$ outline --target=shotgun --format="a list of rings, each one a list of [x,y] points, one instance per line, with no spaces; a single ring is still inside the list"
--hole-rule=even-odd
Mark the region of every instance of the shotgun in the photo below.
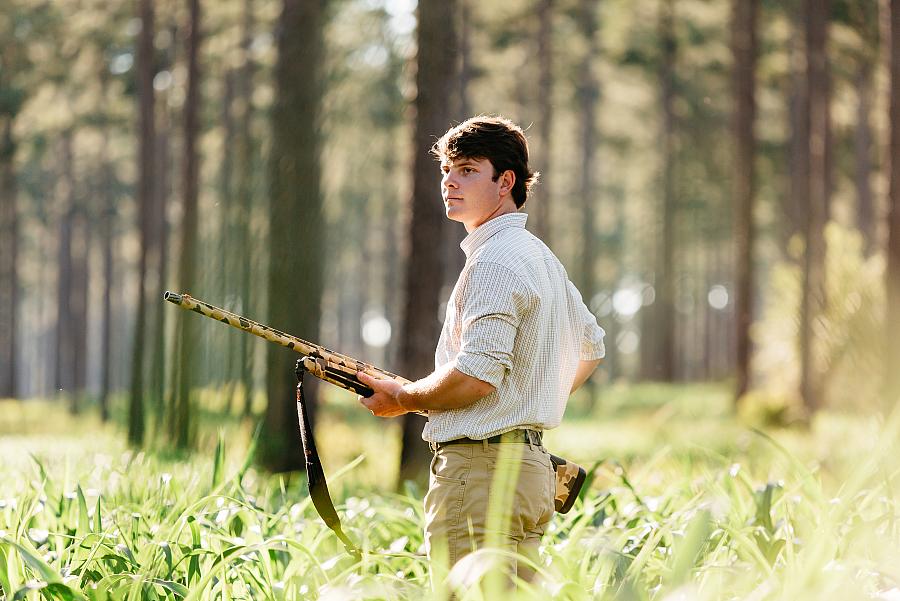
[[[360,559],[360,549],[343,533],[340,519],[332,502],[316,447],[303,393],[303,375],[307,373],[365,397],[372,395],[374,391],[360,382],[357,377],[357,372],[363,372],[381,379],[389,378],[406,385],[409,380],[356,359],[333,351],[194,298],[187,294],[168,291],[163,295],[165,300],[186,309],[227,324],[293,350],[302,356],[297,360],[295,371],[298,382],[296,396],[299,426],[307,473],[307,485],[314,507],[327,526],[333,531],[351,556]]]
[[[411,383],[407,379],[369,364],[283,332],[184,294],[166,291],[163,299],[188,310],[193,311],[293,350],[302,356],[303,365],[309,373],[316,377],[365,397],[371,396],[374,391],[357,380],[356,372],[363,372],[381,379],[390,378],[402,384]]]

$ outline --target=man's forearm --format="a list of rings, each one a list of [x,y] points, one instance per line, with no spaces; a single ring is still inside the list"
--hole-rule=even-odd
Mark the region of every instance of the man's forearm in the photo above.
[[[601,359],[587,361],[585,360],[580,361],[576,372],[576,376],[571,389],[570,394],[573,393],[589,378],[596,368],[602,361]]]
[[[494,386],[463,373],[456,369],[454,363],[449,363],[426,377],[410,384],[404,385],[397,400],[401,406],[409,411],[446,410],[463,408],[472,404],[495,390]]]

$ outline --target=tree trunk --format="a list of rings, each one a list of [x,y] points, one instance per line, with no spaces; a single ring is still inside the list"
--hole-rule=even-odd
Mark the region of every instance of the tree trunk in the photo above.
[[[474,0],[456,0],[459,13],[459,45],[458,86],[457,91],[459,103],[456,111],[461,120],[471,117],[470,84],[474,76],[474,70],[472,62],[472,14],[471,5]]]
[[[657,250],[655,282],[656,294],[649,326],[643,329],[644,350],[650,357],[649,365],[645,363],[645,376],[662,381],[671,381],[674,377],[675,327],[674,304],[675,285],[674,258],[676,245],[675,230],[677,203],[674,187],[675,136],[674,93],[674,66],[676,50],[676,42],[674,34],[674,0],[660,0],[658,20],[658,35],[660,42],[660,52],[658,72],[661,94],[661,126],[660,139],[662,168],[661,189],[661,235]]]
[[[582,0],[579,5],[578,16],[578,24],[586,45],[586,50],[580,66],[580,76],[576,91],[579,109],[579,127],[581,131],[581,164],[579,188],[582,238],[579,271],[579,287],[586,304],[590,306],[596,290],[595,263],[597,258],[596,248],[595,207],[597,203],[597,191],[595,151],[599,143],[597,139],[596,108],[600,94],[599,84],[593,70],[599,52],[597,38],[597,0]],[[584,385],[584,393],[588,395],[590,408],[593,409],[594,389],[589,379]]]
[[[824,270],[825,254],[824,228],[826,221],[828,198],[828,165],[829,117],[826,51],[828,0],[806,0],[806,11],[807,97],[809,102],[808,121],[809,168],[807,186],[808,196],[804,266],[800,322],[800,360],[801,364],[800,391],[806,409],[810,412],[815,411],[823,402],[822,374],[815,360],[815,338],[812,327],[824,308],[825,298]]]
[[[471,43],[471,0],[456,0],[458,8],[458,27],[459,61],[457,67],[457,83],[455,87],[458,104],[448,116],[461,122],[471,116],[470,92],[469,87],[473,74]],[[440,298],[448,298],[457,278],[465,263],[465,255],[460,246],[466,235],[465,229],[458,223],[447,219],[443,219],[444,252],[442,269],[443,283],[440,293]]]
[[[236,151],[238,167],[236,187],[237,203],[237,249],[241,256],[238,289],[242,309],[252,314],[251,270],[254,253],[250,244],[251,220],[253,213],[253,177],[256,160],[255,145],[252,133],[253,108],[252,97],[255,67],[252,58],[251,49],[254,23],[253,0],[245,0],[244,5],[241,46],[243,63],[238,72],[236,85],[237,103],[236,117],[238,124]],[[253,366],[253,355],[254,341],[248,336],[242,336],[238,344],[238,361],[243,399],[242,415],[249,416],[252,410]]]
[[[323,251],[324,235],[319,159],[320,138],[318,117],[321,106],[323,38],[325,0],[284,0],[277,28],[278,55],[275,67],[276,96],[272,110],[272,146],[270,158],[271,211],[270,216],[269,322],[275,327],[304,338],[317,339],[320,325],[320,305],[324,287]],[[295,397],[294,355],[272,345],[268,345],[267,386],[268,403],[260,446],[260,458],[263,465],[273,471],[300,470],[304,465],[297,438],[297,413]],[[315,424],[316,386],[305,384],[311,419]]]
[[[215,278],[218,297],[224,301],[233,294],[234,278],[230,272],[233,259],[237,256],[234,251],[234,232],[236,225],[236,214],[233,173],[235,160],[236,128],[234,115],[236,70],[230,69],[225,73],[222,106],[221,123],[224,131],[219,179],[219,203],[220,223],[219,242],[217,246],[219,264]],[[221,347],[225,354],[218,363],[224,363],[224,371],[212,374],[213,380],[222,387],[221,393],[225,400],[225,413],[232,414],[232,389],[236,380],[234,376],[235,348],[223,335]],[[223,330],[220,334],[233,334]],[[243,248],[236,252],[245,252]]]
[[[100,230],[102,254],[102,291],[100,358],[100,389],[98,401],[102,421],[107,422],[110,416],[109,402],[111,366],[112,298],[114,265],[113,254],[113,223],[116,212],[112,166],[109,156],[109,134],[107,126],[102,133],[102,143],[100,152],[102,201],[100,220]],[[105,85],[103,97],[106,98]]]
[[[54,387],[66,397],[71,397],[74,392],[74,361],[75,335],[71,302],[72,298],[73,267],[72,254],[73,223],[75,218],[75,196],[71,130],[63,133],[60,140],[60,177],[57,187],[57,195],[61,204],[58,252],[57,304],[55,380]],[[70,408],[73,412],[78,408],[70,403]]]
[[[885,370],[887,377],[887,401],[892,408],[900,398],[900,358],[900,0],[891,0],[890,9],[890,125],[889,160],[890,164],[889,195],[889,233],[886,276],[887,282],[887,321],[888,349],[885,361]]]
[[[191,0],[189,4],[190,23],[186,40],[187,66],[187,89],[184,107],[184,155],[182,236],[179,260],[179,286],[182,291],[194,290],[194,285],[197,281],[196,272],[198,224],[198,185],[199,157],[196,147],[199,130],[199,80],[200,76],[198,54],[201,41],[199,0]],[[174,392],[174,410],[170,438],[177,448],[184,449],[191,445],[192,431],[192,401],[191,396],[195,381],[196,333],[197,322],[193,319],[181,319],[178,325],[179,338],[175,355],[177,380]]]
[[[865,257],[871,256],[877,248],[875,207],[871,184],[871,177],[873,170],[873,135],[870,115],[871,111],[873,91],[873,66],[867,58],[861,58],[856,77],[857,105],[857,116],[854,139],[854,176],[857,200],[857,226],[863,239]]]
[[[800,1],[794,1],[790,6],[791,34],[789,38],[790,76],[788,107],[790,138],[788,146],[788,184],[783,203],[783,220],[780,228],[782,253],[787,258],[792,258],[789,252],[789,243],[794,236],[805,232],[806,207],[808,203],[809,161],[809,121],[808,117],[809,103],[805,76],[806,64],[806,51],[802,41],[804,33],[804,14]]]
[[[72,321],[72,389],[70,397],[70,412],[77,413],[80,409],[86,389],[87,365],[88,302],[91,229],[89,225],[89,209],[86,198],[78,203],[73,216],[72,274],[70,309]]]
[[[755,178],[754,167],[756,142],[754,132],[755,110],[755,69],[757,49],[756,31],[758,0],[733,0],[732,38],[734,62],[734,88],[735,102],[734,125],[735,147],[734,163],[735,243],[735,301],[736,373],[735,400],[740,399],[747,391],[749,387],[752,350],[750,332],[753,315],[753,291],[754,273],[753,254],[755,238],[754,210],[755,188]]]
[[[169,200],[172,195],[171,134],[171,121],[167,98],[163,97],[158,104],[158,113],[155,125],[156,137],[155,153],[156,157],[156,172],[158,179],[154,188],[153,216],[151,221],[152,243],[149,251],[153,257],[150,262],[156,264],[157,291],[169,289],[169,244],[170,228],[168,218],[168,208]],[[153,305],[155,328],[150,365],[150,381],[149,390],[152,401],[150,406],[157,425],[162,426],[166,408],[166,365],[170,358],[166,354],[167,321],[171,310],[158,300]],[[165,69],[174,69],[177,53],[178,28],[175,22],[169,25],[170,41],[166,54]]]
[[[455,78],[457,37],[453,27],[457,4],[454,0],[420,0],[417,7],[418,23],[417,37],[418,45],[416,82],[417,89],[413,147],[413,181],[409,230],[410,237],[404,287],[406,292],[400,347],[401,373],[412,380],[423,377],[432,372],[434,351],[439,334],[439,322],[437,318],[438,296],[443,278],[440,247],[432,242],[440,237],[444,219],[436,167],[428,152],[436,136],[441,135],[450,125],[450,113],[445,99],[452,96]],[[427,475],[429,456],[427,447],[420,438],[425,419],[415,414],[408,414],[404,416],[399,478],[400,483],[407,480],[424,481]]]
[[[531,200],[532,206],[528,208],[533,215],[533,231],[549,247],[552,242],[552,229],[550,205],[553,201],[551,193],[549,174],[551,170],[552,145],[553,105],[552,99],[553,87],[553,0],[537,0],[536,10],[538,21],[537,47],[538,79],[538,98],[537,149],[541,175],[540,184]]]
[[[14,167],[15,143],[12,134],[13,117],[9,114],[4,121],[2,134],[0,134],[0,398],[17,398],[17,344],[18,294],[19,286],[17,268],[18,244],[17,186]]]
[[[144,438],[144,376],[143,372],[146,319],[147,313],[145,283],[146,278],[155,175],[155,140],[153,43],[154,33],[154,0],[139,0],[139,16],[142,26],[139,34],[136,56],[137,89],[139,120],[139,167],[137,196],[140,237],[135,334],[133,344],[128,438],[130,445],[141,446]]]

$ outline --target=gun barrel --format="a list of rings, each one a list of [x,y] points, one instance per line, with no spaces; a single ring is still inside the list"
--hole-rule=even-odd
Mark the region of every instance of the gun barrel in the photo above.
[[[404,384],[409,383],[407,379],[369,364],[291,335],[192,297],[188,294],[166,291],[163,296],[166,301],[250,333],[269,341],[291,349],[305,356],[304,364],[313,375],[329,382],[367,396],[372,391],[357,381],[355,372],[364,372],[376,377],[389,378]]]

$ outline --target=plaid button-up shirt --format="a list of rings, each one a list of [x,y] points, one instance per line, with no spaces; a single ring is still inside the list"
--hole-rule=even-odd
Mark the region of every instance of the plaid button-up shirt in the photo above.
[[[591,360],[605,357],[604,333],[559,261],[545,244],[525,229],[527,214],[511,213],[491,219],[469,234],[461,244],[467,260],[448,302],[446,316],[435,356],[436,369],[453,362],[459,371],[493,385],[496,391],[464,408],[442,411],[431,410],[423,434],[425,441],[444,442],[463,437],[482,439],[516,428],[549,429],[560,424],[580,360]]]

